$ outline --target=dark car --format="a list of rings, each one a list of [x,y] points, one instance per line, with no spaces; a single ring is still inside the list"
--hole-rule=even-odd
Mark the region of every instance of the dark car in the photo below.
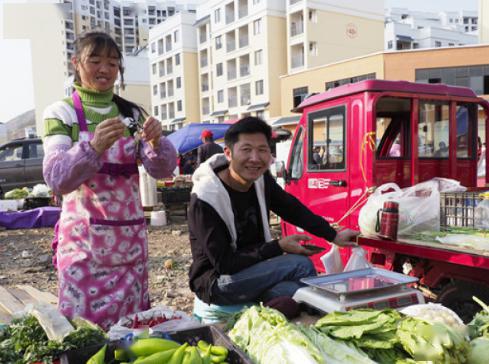
[[[42,172],[42,165],[44,153],[41,138],[27,138],[25,139],[16,139],[0,146],[0,198],[2,198],[4,193],[16,188],[28,187],[32,187],[37,184],[44,183]]]

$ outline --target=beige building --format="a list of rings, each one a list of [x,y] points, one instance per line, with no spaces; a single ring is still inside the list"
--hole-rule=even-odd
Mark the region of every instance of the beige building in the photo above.
[[[441,83],[469,87],[479,95],[487,97],[489,93],[489,45],[475,45],[471,46],[412,50],[392,52],[380,52],[333,63],[281,77],[281,87],[282,91],[281,112],[284,118],[277,121],[275,125],[283,125],[290,129],[294,128],[298,118],[292,111],[304,98],[307,94],[319,93],[338,86],[366,79],[404,80],[412,82],[431,83]]]
[[[180,128],[184,122],[200,122],[198,84],[197,49],[194,24],[196,14],[182,11],[150,30],[149,35],[149,59],[150,67],[151,111],[154,116],[160,119],[165,128],[171,130]]]
[[[371,0],[367,1],[361,0],[323,1],[287,0],[287,22],[288,74],[341,60],[382,50],[384,49],[384,0]]]
[[[32,70],[35,110],[36,127],[38,135],[43,135],[42,113],[45,107],[64,96],[64,81],[67,76],[67,69],[65,24],[64,20],[67,16],[67,5],[55,3],[4,3],[3,8],[3,38],[8,39],[26,39],[30,41],[32,61]]]
[[[489,43],[489,2],[486,0],[480,0],[478,1],[479,7],[479,23],[478,27],[479,35],[479,42],[482,43]]]

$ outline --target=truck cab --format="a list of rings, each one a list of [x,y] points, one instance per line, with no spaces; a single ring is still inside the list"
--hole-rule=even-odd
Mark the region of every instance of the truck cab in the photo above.
[[[478,135],[482,135],[484,141],[488,131],[487,121],[489,104],[468,88],[448,86],[441,84],[420,84],[401,81],[369,80],[346,85],[306,98],[295,111],[303,113],[293,138],[285,171],[285,190],[295,196],[315,213],[324,217],[328,222],[358,230],[358,214],[373,188],[388,182],[394,182],[402,188],[436,177],[443,177],[458,180],[465,187],[477,187]],[[283,222],[282,227],[284,235],[303,233],[301,229]],[[317,254],[313,260],[318,271],[324,271]],[[349,250],[342,249],[343,260],[349,259]],[[315,245],[326,246],[325,242],[313,237]],[[486,162],[486,176],[483,183],[487,182],[488,175]],[[479,130],[479,125],[483,125],[484,130]]]

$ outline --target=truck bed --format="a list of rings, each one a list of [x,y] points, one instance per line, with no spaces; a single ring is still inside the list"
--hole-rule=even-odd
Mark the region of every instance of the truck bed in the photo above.
[[[489,269],[489,251],[475,250],[477,249],[435,242],[410,239],[399,239],[396,241],[384,240],[384,239],[361,236],[358,239],[358,245],[365,246],[416,257],[441,261],[461,265],[486,269]]]

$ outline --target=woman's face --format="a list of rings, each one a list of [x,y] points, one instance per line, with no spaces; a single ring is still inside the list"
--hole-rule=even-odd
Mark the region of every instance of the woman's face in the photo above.
[[[119,70],[120,60],[111,54],[91,54],[93,55],[82,56],[81,61],[75,58],[73,60],[73,64],[79,75],[81,82],[81,86],[98,91],[106,91],[112,89],[118,75]]]

